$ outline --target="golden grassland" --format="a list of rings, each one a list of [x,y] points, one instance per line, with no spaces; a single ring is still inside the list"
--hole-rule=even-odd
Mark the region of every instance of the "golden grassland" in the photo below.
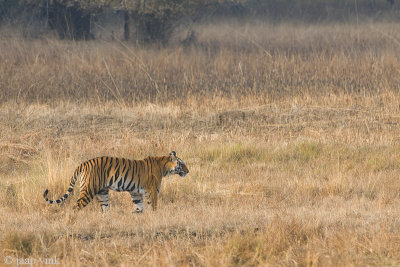
[[[49,39],[36,40],[2,38],[0,44],[0,261],[9,256],[16,262],[17,258],[56,258],[64,266],[97,265],[208,266],[267,266],[271,265],[330,266],[362,265],[391,266],[400,265],[400,61],[400,25],[391,23],[367,23],[358,25],[337,24],[313,26],[309,25],[199,25],[197,46],[188,47],[144,48],[116,42],[72,42]],[[162,155],[174,150],[188,165],[190,173],[185,179],[175,176],[163,180],[158,210],[135,215],[129,194],[112,192],[110,196],[111,210],[103,215],[95,202],[76,214],[71,211],[78,191],[63,204],[50,206],[41,197],[47,187],[54,199],[65,192],[74,169],[83,161],[101,155],[119,156],[140,159],[150,155]]]

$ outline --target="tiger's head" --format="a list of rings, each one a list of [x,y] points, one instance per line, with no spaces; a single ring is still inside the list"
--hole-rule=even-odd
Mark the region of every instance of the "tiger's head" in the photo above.
[[[189,172],[188,168],[182,160],[176,156],[176,152],[174,151],[173,151],[169,154],[168,161],[166,164],[167,174],[177,174],[184,178]]]

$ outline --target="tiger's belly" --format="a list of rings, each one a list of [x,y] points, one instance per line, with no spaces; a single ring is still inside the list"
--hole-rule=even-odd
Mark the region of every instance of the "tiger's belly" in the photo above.
[[[115,191],[119,192],[126,191],[133,191],[143,194],[145,190],[142,187],[138,186],[135,185],[134,182],[125,181],[127,182],[123,183],[121,180],[120,182],[115,182],[111,184],[108,188]]]

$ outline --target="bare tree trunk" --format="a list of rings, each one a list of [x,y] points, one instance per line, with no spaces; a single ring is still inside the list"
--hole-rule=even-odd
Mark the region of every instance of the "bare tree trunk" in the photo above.
[[[125,11],[124,14],[124,40],[127,41],[130,39],[130,15],[128,11]]]

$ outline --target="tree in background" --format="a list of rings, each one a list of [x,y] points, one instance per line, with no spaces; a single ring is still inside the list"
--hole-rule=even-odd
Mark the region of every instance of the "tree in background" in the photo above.
[[[129,25],[132,18],[136,27],[136,37],[139,42],[148,43],[157,43],[164,44],[168,43],[170,37],[175,27],[184,19],[191,21],[202,8],[207,6],[220,4],[226,2],[233,2],[226,0],[129,0],[125,1],[121,0],[113,0],[108,3],[113,10],[121,11],[124,12],[124,39],[127,40],[131,37]]]
[[[41,11],[42,19],[44,18],[47,26],[51,29],[56,30],[60,38],[77,39],[92,39],[91,28],[91,19],[93,15],[101,11],[106,1],[96,0],[18,0],[23,5],[29,5],[35,8],[39,8]]]

